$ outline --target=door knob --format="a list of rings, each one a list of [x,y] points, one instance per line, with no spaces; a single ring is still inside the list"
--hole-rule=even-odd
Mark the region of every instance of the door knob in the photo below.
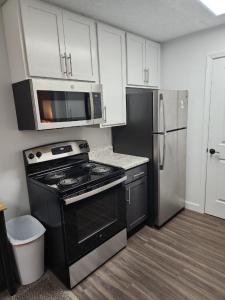
[[[214,155],[216,153],[220,153],[214,149],[211,148],[209,151],[211,155]]]

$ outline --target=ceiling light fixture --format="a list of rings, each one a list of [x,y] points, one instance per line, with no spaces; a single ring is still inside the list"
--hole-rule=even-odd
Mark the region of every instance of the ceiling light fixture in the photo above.
[[[216,15],[217,15],[217,16],[225,13],[225,0],[200,0],[202,3]]]

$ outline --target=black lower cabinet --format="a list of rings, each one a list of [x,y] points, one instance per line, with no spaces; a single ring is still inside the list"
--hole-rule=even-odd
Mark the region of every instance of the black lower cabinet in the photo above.
[[[139,168],[135,168],[131,170],[133,171],[127,171],[133,173],[133,181],[131,178],[131,181],[126,184],[126,190],[127,210],[127,231],[129,232],[145,221],[148,217],[148,190],[147,175],[144,170],[140,172]],[[128,178],[130,177],[129,175]]]

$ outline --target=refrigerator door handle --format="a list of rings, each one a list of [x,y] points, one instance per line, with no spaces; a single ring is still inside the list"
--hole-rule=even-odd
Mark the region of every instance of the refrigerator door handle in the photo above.
[[[159,149],[160,163],[160,170],[164,170],[165,161],[166,153],[166,133],[161,133],[160,136],[163,136],[163,148],[162,159],[161,156],[161,148],[160,146],[162,145],[159,145]]]
[[[164,170],[165,159],[166,153],[166,128],[165,111],[165,105],[163,95],[163,93],[160,93],[159,97],[160,103],[160,112],[162,112],[163,126],[163,132],[159,132],[161,133],[159,134],[163,136],[163,149],[162,160],[161,157],[161,153],[159,149],[160,155],[160,170]],[[159,148],[160,149],[161,149],[160,145]]]
[[[165,135],[166,131],[166,127],[165,112],[165,105],[163,95],[164,94],[160,93],[160,105],[162,109],[159,110],[162,111],[163,117],[162,115],[163,119],[163,131]]]
[[[158,113],[158,127],[157,132],[165,133],[166,131],[165,108],[165,104],[164,100],[163,93],[160,93],[159,96]]]
[[[163,138],[163,156],[161,170],[164,170],[165,161],[166,155],[166,133],[164,133]]]

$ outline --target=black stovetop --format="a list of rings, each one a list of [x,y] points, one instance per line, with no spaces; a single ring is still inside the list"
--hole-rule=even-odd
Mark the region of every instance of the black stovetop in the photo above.
[[[120,168],[102,164],[91,161],[88,161],[74,166],[70,166],[65,168],[59,168],[56,170],[43,172],[43,173],[31,177],[36,180],[42,183],[47,185],[50,187],[63,193],[69,191],[79,188],[84,188],[88,186],[95,185],[96,183],[100,183],[110,178],[123,174],[124,170]]]

